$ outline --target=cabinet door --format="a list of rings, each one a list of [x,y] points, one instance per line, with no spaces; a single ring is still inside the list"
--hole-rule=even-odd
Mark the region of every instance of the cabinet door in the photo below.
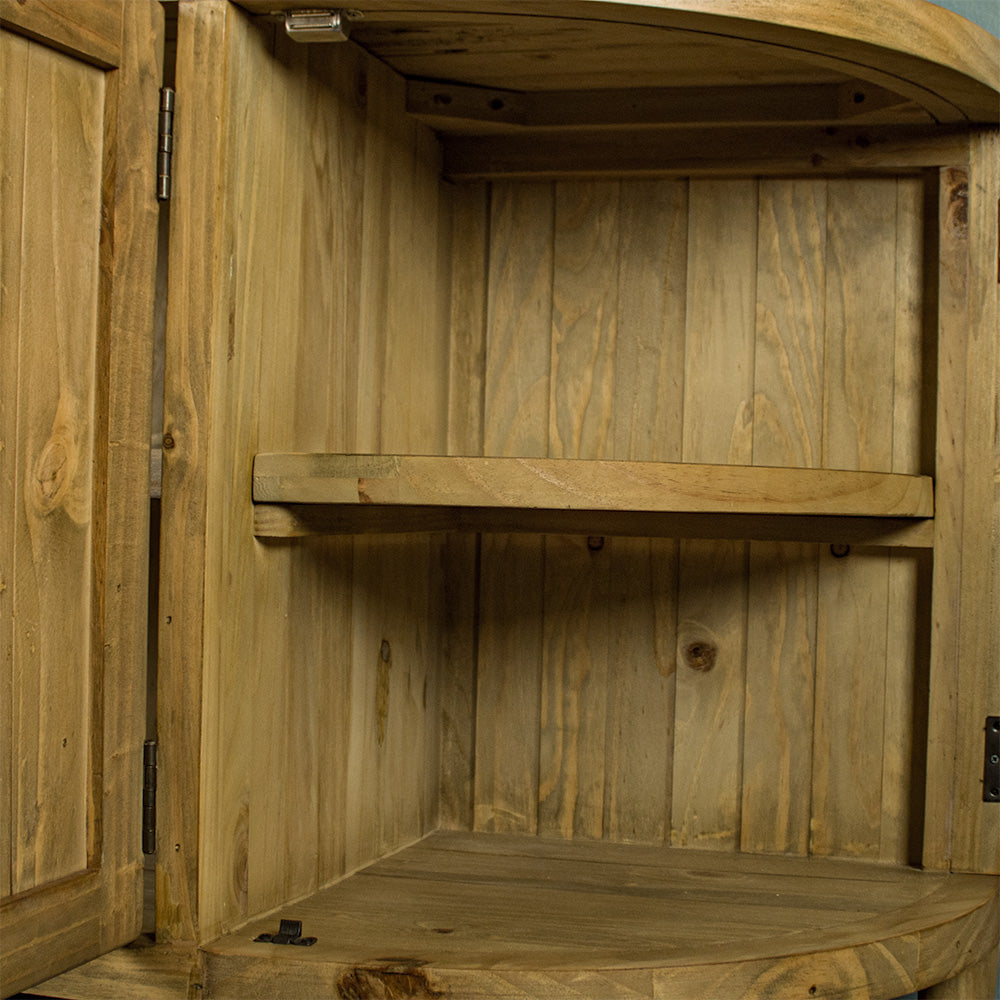
[[[162,66],[162,9],[152,0],[0,0],[0,439],[0,963],[0,994],[8,995],[135,938],[142,926],[141,773],[145,695],[149,422],[156,231],[157,98]]]

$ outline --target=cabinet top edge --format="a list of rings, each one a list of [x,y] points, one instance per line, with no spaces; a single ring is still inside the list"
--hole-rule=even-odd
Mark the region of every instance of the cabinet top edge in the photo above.
[[[881,0],[876,6],[847,0],[629,0],[399,0],[362,0],[350,8],[361,13],[354,30],[362,35],[388,23],[418,25],[471,22],[510,17],[558,19],[634,26],[637,30],[662,29],[698,33],[724,41],[761,46],[761,74],[766,73],[767,50],[827,69],[872,76],[925,90],[932,100],[956,111],[950,119],[994,123],[1000,120],[1000,38],[956,13],[926,0]],[[255,15],[279,15],[288,10],[344,7],[333,0],[236,0],[239,6]]]

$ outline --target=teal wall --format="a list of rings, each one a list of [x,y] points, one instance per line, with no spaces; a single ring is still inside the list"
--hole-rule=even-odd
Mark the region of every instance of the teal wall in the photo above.
[[[1000,0],[935,0],[939,5],[950,9],[990,30],[994,34],[1000,37]]]

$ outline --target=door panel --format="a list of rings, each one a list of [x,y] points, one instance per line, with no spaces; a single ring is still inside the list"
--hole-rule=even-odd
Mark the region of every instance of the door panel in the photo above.
[[[156,97],[161,74],[162,14],[154,0],[0,0],[0,192],[0,629],[0,696],[0,993],[7,995],[135,938],[141,925],[141,855],[138,822],[144,718],[146,552],[152,305],[157,207],[155,199]]]

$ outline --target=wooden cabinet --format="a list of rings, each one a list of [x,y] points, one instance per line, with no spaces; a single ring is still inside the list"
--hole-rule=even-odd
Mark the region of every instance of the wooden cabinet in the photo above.
[[[1000,709],[1000,507],[998,495],[998,40],[936,7],[893,0],[871,13],[843,3],[369,0],[340,21],[350,40],[307,45],[285,33],[285,0],[195,0],[178,5],[176,166],[170,215],[159,603],[157,947],[105,967],[161,987],[210,997],[897,996],[938,984],[938,997],[972,995],[995,975],[999,935],[1000,805],[984,801],[984,726]],[[282,918],[302,919],[310,948],[254,941]]]

